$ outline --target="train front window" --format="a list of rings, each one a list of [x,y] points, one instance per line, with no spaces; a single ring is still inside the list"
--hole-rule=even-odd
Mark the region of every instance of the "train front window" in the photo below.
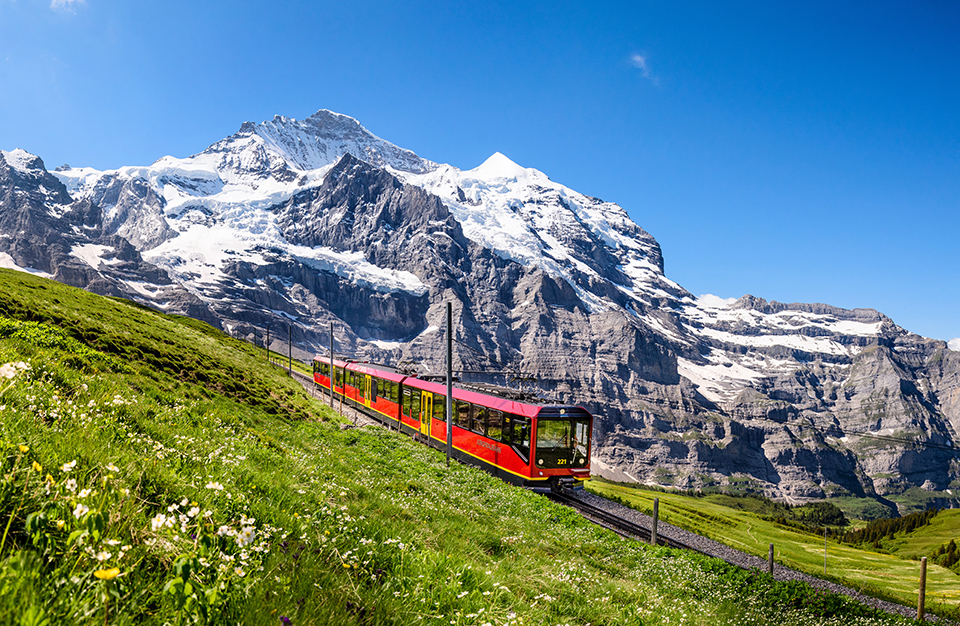
[[[581,419],[539,419],[537,425],[536,464],[537,468],[550,468],[585,467],[588,461],[590,428],[589,420]]]

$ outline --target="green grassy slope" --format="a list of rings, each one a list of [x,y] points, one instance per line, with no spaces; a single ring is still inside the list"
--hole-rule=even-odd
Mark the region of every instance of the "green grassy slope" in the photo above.
[[[732,568],[714,560],[622,539],[542,497],[507,485],[471,468],[445,465],[443,455],[385,429],[346,429],[338,417],[246,346],[194,320],[168,316],[17,272],[0,272],[0,624],[396,624],[510,625],[531,624],[880,624],[900,622],[827,595]]]
[[[654,497],[660,499],[660,517],[665,521],[766,559],[770,542],[774,544],[777,562],[807,573],[822,577],[824,570],[824,540],[822,535],[783,526],[763,519],[751,511],[730,508],[731,499],[720,496],[694,497],[639,489],[592,480],[587,486],[590,491],[616,499],[651,515]],[[831,539],[827,541],[827,578],[855,588],[908,605],[916,603],[920,563],[907,558],[929,555],[937,546],[953,537],[960,519],[955,514],[960,512],[948,511],[937,516],[934,523],[894,542],[899,548],[897,555],[883,554],[838,543]],[[960,575],[931,563],[928,567],[927,592],[927,605],[955,615],[960,608]]]

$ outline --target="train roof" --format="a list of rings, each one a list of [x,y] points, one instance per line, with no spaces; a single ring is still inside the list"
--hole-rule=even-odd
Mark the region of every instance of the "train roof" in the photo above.
[[[590,416],[589,412],[581,407],[545,401],[530,393],[483,383],[472,383],[453,386],[453,397],[458,400],[477,404],[509,413],[531,417]],[[445,384],[397,373],[396,368],[380,364],[349,362],[334,359],[334,366],[349,370],[372,375],[410,387],[445,396],[447,391]],[[330,362],[325,357],[317,356],[314,360],[321,362]]]

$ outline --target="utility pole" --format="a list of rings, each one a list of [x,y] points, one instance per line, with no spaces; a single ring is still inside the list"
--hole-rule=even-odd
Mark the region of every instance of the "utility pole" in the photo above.
[[[452,415],[453,409],[452,386],[452,303],[447,301],[446,314],[447,335],[446,356],[446,423],[447,445],[447,465],[449,468],[452,449]]]
[[[335,376],[334,353],[334,325],[332,321],[330,323],[330,390],[330,406],[332,410],[334,407],[334,391],[336,374]]]

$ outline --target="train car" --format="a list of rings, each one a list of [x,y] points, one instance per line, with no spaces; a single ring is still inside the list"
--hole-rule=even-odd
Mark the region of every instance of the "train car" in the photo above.
[[[453,390],[453,456],[459,460],[476,465],[509,482],[543,492],[567,488],[579,489],[590,475],[592,416],[584,408],[565,405],[541,405],[516,401],[455,386]],[[333,394],[388,426],[397,429],[439,449],[446,450],[446,385],[405,376],[383,367],[334,360]],[[314,379],[317,385],[330,390],[331,376],[329,359],[317,357],[314,362]]]

